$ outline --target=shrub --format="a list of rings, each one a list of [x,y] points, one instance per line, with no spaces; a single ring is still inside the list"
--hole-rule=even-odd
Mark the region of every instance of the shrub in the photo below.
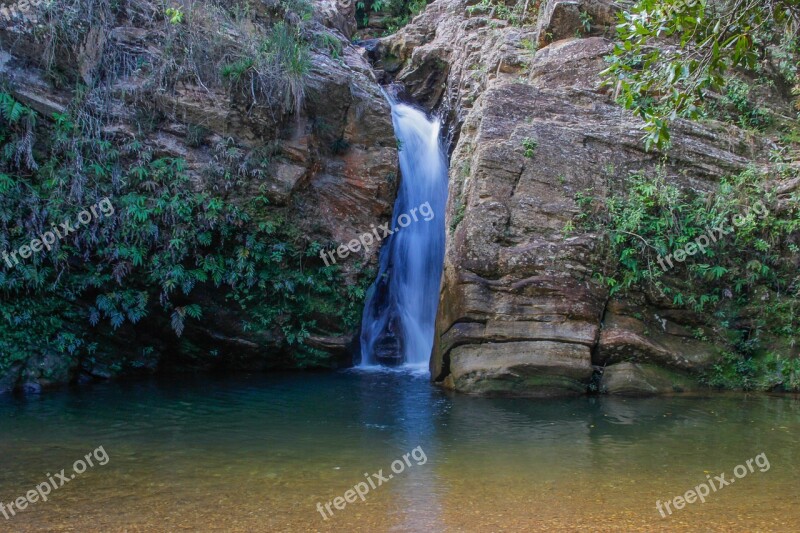
[[[227,144],[217,148],[221,154],[208,177],[215,186],[202,187],[190,177],[183,160],[157,156],[135,139],[121,146],[88,134],[76,109],[46,120],[5,93],[0,93],[0,189],[4,197],[0,209],[0,244],[3,249],[16,249],[55,224],[74,217],[78,210],[108,196],[115,208],[115,216],[83,227],[18,266],[0,269],[0,370],[45,350],[67,357],[89,357],[96,346],[90,342],[91,327],[104,323],[111,331],[146,319],[170,323],[177,337],[183,333],[187,322],[207,320],[207,313],[193,297],[199,286],[222,296],[249,318],[245,327],[269,332],[287,352],[289,347],[298,364],[322,364],[324,354],[305,345],[304,341],[311,333],[332,334],[346,331],[357,323],[365,290],[342,282],[337,265],[322,266],[317,258],[322,244],[308,240],[280,209],[270,209],[263,191],[235,203],[228,199],[244,176],[240,173],[260,171],[260,161],[242,162]]]
[[[644,141],[647,148],[667,148],[670,142],[669,123],[678,117],[699,118],[708,93],[723,91],[727,74],[740,69],[754,73],[773,56],[780,61],[780,74],[789,84],[795,84],[798,55],[798,26],[800,22],[800,8],[795,1],[775,0],[748,3],[737,0],[723,0],[716,2],[673,0],[639,0],[621,13],[617,28],[620,41],[607,59],[610,65],[604,72],[607,84],[613,87],[619,102],[644,120]]]
[[[535,150],[538,146],[538,141],[532,138],[528,137],[522,140],[522,144],[524,151],[524,156],[528,158],[532,158],[534,156]]]
[[[630,290],[642,291],[667,301],[673,306],[703,313],[715,323],[739,332],[739,345],[720,364],[712,384],[726,386],[752,366],[748,358],[741,359],[743,354],[760,353],[775,339],[793,340],[800,332],[797,310],[800,303],[800,276],[797,271],[798,233],[800,218],[796,194],[780,209],[772,208],[762,217],[753,215],[752,208],[758,201],[770,206],[776,206],[774,189],[763,172],[751,169],[733,177],[722,180],[715,191],[700,193],[682,190],[669,183],[662,168],[655,176],[634,174],[625,179],[619,189],[612,188],[607,196],[598,199],[591,190],[578,195],[576,200],[581,210],[574,225],[579,229],[600,232],[608,236],[610,263],[608,271],[594,273],[595,277],[608,287],[612,295],[625,293]],[[729,225],[734,214],[747,215],[735,231],[720,238],[702,254],[698,254],[666,271],[657,261],[658,256],[665,257],[721,223]]]

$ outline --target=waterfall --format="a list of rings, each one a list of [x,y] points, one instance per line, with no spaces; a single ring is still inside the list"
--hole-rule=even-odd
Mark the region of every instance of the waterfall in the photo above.
[[[425,113],[411,106],[390,99],[393,125],[398,142],[401,182],[394,208],[390,228],[393,232],[381,249],[378,275],[368,293],[362,320],[361,345],[361,367],[372,367],[376,365],[404,366],[427,369],[432,348],[444,253],[445,229],[444,213],[447,194],[447,162],[445,150],[440,138],[441,121],[437,119],[429,120]]]

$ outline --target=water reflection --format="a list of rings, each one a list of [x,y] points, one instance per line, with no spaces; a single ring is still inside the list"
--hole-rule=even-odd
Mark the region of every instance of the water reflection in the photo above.
[[[784,503],[796,490],[800,466],[800,402],[796,398],[734,395],[632,399],[604,397],[551,400],[484,398],[448,394],[421,376],[400,372],[365,373],[352,371],[333,374],[292,374],[217,378],[192,377],[104,385],[22,399],[0,397],[0,501],[10,501],[41,481],[43,474],[65,468],[101,444],[109,452],[110,464],[90,472],[47,502],[16,518],[15,531],[51,529],[66,523],[83,531],[164,530],[163,522],[196,530],[273,531],[372,526],[375,530],[420,531],[468,528],[469,520],[487,520],[476,528],[490,530],[533,527],[565,521],[593,524],[616,513],[644,528],[652,524],[654,499],[675,496],[705,478],[705,472],[724,472],[763,451],[773,466],[703,506],[703,513],[725,524],[742,516],[768,524],[798,518],[796,507]],[[429,461],[410,467],[357,503],[337,512],[335,524],[323,523],[314,505],[331,500],[362,480],[365,472],[390,471],[391,462],[421,445]],[[685,524],[701,525],[699,511],[687,511]],[[214,511],[224,500],[227,514]]]

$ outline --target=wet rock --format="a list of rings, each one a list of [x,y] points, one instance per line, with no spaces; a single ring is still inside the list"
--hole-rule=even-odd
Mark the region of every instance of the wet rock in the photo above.
[[[627,360],[646,361],[673,368],[699,372],[707,368],[721,356],[721,350],[709,343],[699,341],[680,334],[689,332],[683,328],[674,329],[672,333],[667,332],[657,326],[649,325],[634,317],[607,313],[600,336],[595,357],[595,364],[608,364]]]
[[[22,392],[37,393],[44,388],[70,382],[78,365],[77,360],[63,355],[45,351],[34,355],[25,362],[20,377]]]
[[[12,392],[16,387],[20,376],[21,364],[15,364],[5,371],[0,371],[0,395]]]
[[[697,391],[702,389],[696,380],[689,376],[654,365],[629,362],[622,362],[605,368],[600,383],[600,392],[610,394],[628,396],[644,396]]]
[[[524,342],[492,343],[459,346],[450,352],[450,371],[453,389],[469,393],[542,397],[569,394],[584,394],[592,372],[590,349],[582,345],[544,341]]]
[[[37,382],[26,382],[22,384],[19,388],[20,392],[24,394],[41,394],[42,390],[42,386]]]

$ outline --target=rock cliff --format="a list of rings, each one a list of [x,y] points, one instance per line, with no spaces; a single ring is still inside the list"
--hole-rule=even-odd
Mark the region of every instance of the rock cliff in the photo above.
[[[185,160],[194,192],[221,191],[235,206],[260,196],[307,243],[342,244],[389,217],[397,186],[397,149],[388,108],[380,84],[397,81],[416,102],[443,115],[452,132],[446,254],[431,369],[434,381],[461,392],[542,396],[600,391],[625,395],[688,391],[699,387],[697,377],[719,360],[729,341],[730,326],[643,288],[612,295],[598,276],[617,265],[604,231],[573,228],[582,209],[577,200],[588,189],[599,198],[624,189],[629,175],[662,173],[670,183],[702,195],[728,176],[768,163],[771,139],[720,121],[674,121],[669,152],[645,151],[640,120],[615,103],[615,89],[599,83],[613,44],[615,17],[624,4],[602,0],[543,0],[515,2],[436,0],[395,35],[354,44],[355,4],[322,0],[309,4],[265,0],[240,11],[235,2],[197,2],[187,13],[145,0],[129,0],[112,6],[76,1],[43,3],[0,19],[0,89],[49,120],[77,112],[83,126],[118,147],[135,140],[152,156]],[[188,322],[178,340],[164,320],[143,320],[112,329],[102,323],[89,329],[98,346],[91,356],[63,357],[33,342],[24,357],[0,358],[0,390],[110,377],[138,369],[215,367],[251,369],[293,365],[286,331],[279,326],[252,328],[244,311],[229,302],[218,284],[200,283],[191,294],[204,310],[204,321]],[[314,310],[306,345],[323,354],[326,366],[347,365],[352,335],[329,304]],[[291,53],[292,42],[267,42],[264,36],[285,28],[307,48],[308,58],[280,66],[289,74],[270,71],[282,45]],[[377,249],[340,265],[345,284],[354,288],[369,284]],[[765,95],[775,113],[789,116],[787,99],[776,93]],[[778,186],[784,206],[799,183],[795,181]]]
[[[644,151],[639,120],[615,104],[610,89],[601,86],[599,73],[605,68],[604,56],[611,52],[616,3],[594,0],[526,2],[528,25],[511,25],[492,3],[437,0],[408,26],[374,46],[377,71],[404,84],[414,98],[430,108],[443,108],[457,133],[451,157],[447,246],[434,352],[431,364],[433,379],[462,392],[531,395],[583,393],[590,387],[613,393],[652,393],[690,390],[697,385],[693,378],[719,358],[724,335],[709,317],[690,312],[652,294],[635,292],[616,298],[592,275],[615,263],[601,234],[594,232],[564,232],[579,210],[575,195],[590,188],[601,196],[611,187],[621,187],[627,174],[652,172],[661,163],[670,181],[697,191],[709,190],[720,178],[766,160],[770,143],[738,128],[711,121],[700,123],[678,121],[674,127],[672,149],[666,154]],[[699,328],[717,331],[703,341],[691,332]]]
[[[355,27],[354,13],[331,0],[315,2],[312,10],[295,14],[276,1],[258,2],[251,11],[239,11],[236,3],[200,2],[165,14],[162,4],[133,0],[113,6],[81,2],[44,2],[0,19],[0,85],[21,103],[34,109],[45,126],[55,113],[81,112],[92,116],[98,135],[117,147],[137,140],[140,152],[148,152],[154,158],[179,158],[185,162],[195,193],[223,191],[233,204],[264,194],[267,211],[278,214],[306,242],[314,241],[335,247],[389,218],[397,184],[397,153],[389,107],[362,51],[349,42]],[[204,309],[205,320],[188,323],[179,339],[163,321],[148,320],[111,329],[82,323],[73,325],[88,332],[99,347],[91,357],[61,357],[32,342],[25,359],[3,369],[0,356],[0,392],[20,386],[32,390],[51,384],[167,367],[207,367],[257,368],[294,365],[285,355],[285,339],[279,328],[246,328],[246,316],[216,285],[199,283],[192,294]],[[300,43],[309,42],[307,62],[296,67],[303,72],[300,91],[292,86],[257,85],[264,69],[251,68],[254,57],[271,58],[266,38],[270,28],[298,27]],[[344,331],[330,310],[320,309],[314,318],[317,326],[305,344],[328,354],[327,365],[346,365],[351,361],[346,349],[354,331]],[[369,265],[376,263],[376,248],[340,264],[344,282],[356,288],[371,283]],[[252,74],[249,86],[241,81]]]

